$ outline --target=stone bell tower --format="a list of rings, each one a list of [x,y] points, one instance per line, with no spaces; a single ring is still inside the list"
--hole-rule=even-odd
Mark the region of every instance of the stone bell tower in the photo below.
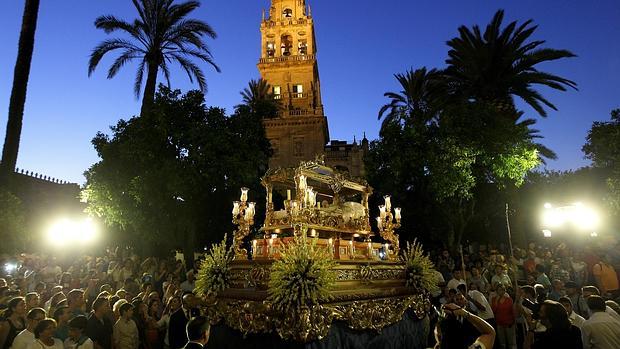
[[[270,161],[270,167],[282,167],[297,166],[299,161],[312,160],[317,155],[324,154],[326,145],[329,141],[329,134],[327,120],[324,113],[321,97],[319,74],[316,55],[317,49],[311,11],[305,0],[271,0],[271,6],[267,15],[264,11],[261,26],[261,56],[258,67],[262,78],[271,85],[276,99],[280,99],[283,109],[278,116],[264,121],[266,136],[270,140],[274,153]]]

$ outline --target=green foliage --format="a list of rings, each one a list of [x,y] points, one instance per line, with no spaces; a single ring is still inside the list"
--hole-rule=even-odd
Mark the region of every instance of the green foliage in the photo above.
[[[217,244],[213,244],[199,268],[197,277],[195,290],[197,295],[204,296],[209,296],[214,295],[224,290],[230,286],[230,267],[234,257],[234,253],[232,245],[226,248],[226,234],[223,240]]]
[[[230,203],[237,198],[239,188],[245,186],[251,188],[252,201],[260,202],[264,193],[259,181],[266,170],[270,151],[260,117],[246,108],[238,108],[233,115],[227,116],[223,109],[204,106],[204,95],[198,91],[191,91],[185,94],[161,86],[155,101],[152,115],[148,118],[135,117],[128,120],[120,120],[111,130],[111,136],[99,132],[92,142],[101,160],[84,173],[87,180],[83,195],[87,200],[89,213],[103,218],[105,222],[121,231],[119,243],[153,248],[157,250],[184,247],[188,253],[194,248],[216,241],[233,228],[230,222]]]
[[[607,183],[609,191],[606,196],[608,204],[616,215],[620,215],[620,109],[611,110],[611,120],[604,122],[594,122],[588,133],[585,144],[582,149],[588,159],[592,160],[594,166],[601,169],[607,173]]]
[[[520,24],[512,22],[503,27],[504,11],[498,11],[483,32],[478,26],[459,28],[459,35],[448,42],[449,49],[446,69],[440,70],[422,68],[395,75],[402,91],[385,93],[390,102],[380,108],[379,117],[384,117],[379,140],[372,143],[366,160],[367,178],[378,194],[394,194],[394,200],[405,203],[403,230],[425,232],[432,236],[442,236],[442,242],[458,243],[468,225],[475,219],[476,203],[486,195],[506,194],[509,189],[522,185],[527,174],[547,158],[556,158],[553,152],[536,141],[540,136],[534,126],[537,121],[523,117],[524,113],[516,109],[514,99],[520,98],[542,116],[546,116],[545,106],[555,109],[554,105],[533,87],[544,86],[563,91],[577,86],[573,81],[537,70],[538,64],[575,56],[570,51],[540,47],[545,41],[534,41],[530,39],[536,28],[530,21]],[[505,202],[497,206],[496,214],[503,210]]]
[[[330,291],[336,280],[336,274],[333,268],[336,264],[326,248],[318,247],[315,239],[308,239],[305,232],[291,242],[287,244],[280,250],[281,259],[272,264],[269,285],[269,301],[281,312],[299,311],[300,307],[315,305],[330,298]]]
[[[407,242],[406,248],[400,258],[405,265],[406,273],[406,283],[407,287],[412,287],[418,290],[423,290],[427,292],[432,292],[438,289],[437,285],[439,280],[435,272],[433,263],[425,253],[421,244],[415,240],[411,243]]]
[[[187,74],[190,81],[196,80],[202,93],[207,91],[207,85],[203,70],[191,60],[196,59],[213,67],[219,72],[219,68],[214,62],[210,51],[203,38],[216,38],[216,34],[211,26],[201,20],[185,18],[200,6],[200,1],[187,1],[175,4],[173,0],[132,0],[133,4],[139,17],[133,21],[129,22],[110,15],[100,16],[95,21],[95,27],[102,30],[107,34],[114,32],[120,32],[126,35],[129,39],[119,37],[106,40],[93,49],[89,62],[89,76],[93,73],[103,57],[107,54],[117,50],[121,52],[109,69],[107,75],[108,79],[112,79],[125,64],[135,59],[140,59],[135,79],[134,90],[136,97],[139,96],[146,70],[147,79],[143,99],[143,108],[148,103],[152,103],[155,92],[157,75],[161,71],[170,87],[170,68],[169,63],[176,61]]]
[[[25,219],[23,207],[20,199],[4,188],[0,187],[0,235],[3,237],[2,244],[0,244],[0,251],[8,253],[12,253],[24,250],[26,241],[24,236],[25,230]]]

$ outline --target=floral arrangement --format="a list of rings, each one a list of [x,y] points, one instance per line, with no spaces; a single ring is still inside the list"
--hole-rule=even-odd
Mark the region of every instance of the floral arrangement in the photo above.
[[[227,236],[225,235],[223,240],[218,244],[212,245],[200,267],[197,276],[195,290],[198,295],[207,296],[214,295],[230,286],[230,275],[231,263],[234,258],[233,246],[226,248],[226,240]]]
[[[430,292],[437,290],[438,279],[434,269],[434,264],[427,255],[425,255],[421,244],[414,240],[412,244],[408,242],[403,254],[401,257],[401,261],[405,264],[406,274],[406,286],[415,288],[419,290],[423,290]]]
[[[283,246],[280,252],[281,259],[273,263],[268,285],[269,301],[273,304],[274,308],[282,312],[299,312],[303,307],[315,305],[330,298],[329,290],[333,287],[336,280],[336,274],[333,268],[336,264],[326,248],[317,247],[316,239],[309,240],[306,236],[306,229],[302,229],[302,233],[291,242]]]

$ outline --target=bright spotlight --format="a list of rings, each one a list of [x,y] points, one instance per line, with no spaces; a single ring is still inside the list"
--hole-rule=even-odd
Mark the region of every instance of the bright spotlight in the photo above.
[[[543,232],[544,237],[548,238],[551,237],[552,234],[550,230],[546,229],[545,229],[541,232]]]
[[[552,205],[551,204],[547,202],[547,203],[544,204],[544,208],[547,209],[551,209],[552,207]]]
[[[97,235],[97,227],[90,217],[82,220],[75,221],[65,218],[59,220],[51,226],[47,232],[47,236],[48,240],[52,245],[59,246],[75,243],[82,243],[84,244],[89,243],[95,240]]]
[[[543,215],[543,223],[545,227],[558,227],[562,226],[565,222],[566,218],[563,213],[563,212],[557,209],[552,209],[554,210],[546,210]]]
[[[597,232],[591,232],[590,236],[593,237],[597,237],[598,236]]]

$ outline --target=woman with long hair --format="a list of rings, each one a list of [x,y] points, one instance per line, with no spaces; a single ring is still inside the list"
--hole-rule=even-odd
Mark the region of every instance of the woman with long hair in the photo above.
[[[17,334],[26,328],[25,318],[26,312],[26,305],[24,297],[14,297],[8,303],[8,307],[4,312],[0,321],[0,348],[5,349],[10,349]]]
[[[566,309],[560,303],[550,300],[546,300],[542,305],[540,311],[540,319],[547,330],[537,337],[532,345],[531,349],[543,349],[555,347],[565,349],[583,349],[581,331],[575,326],[571,324]]]

